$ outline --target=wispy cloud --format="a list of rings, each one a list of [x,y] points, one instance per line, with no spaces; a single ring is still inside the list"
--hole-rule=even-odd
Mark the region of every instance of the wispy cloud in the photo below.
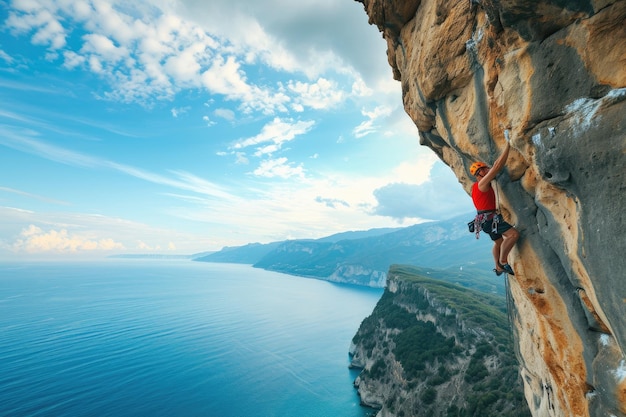
[[[235,114],[232,110],[223,108],[219,108],[215,110],[214,110],[213,114],[218,117],[222,118],[231,122],[235,120]]]
[[[188,106],[184,106],[184,107],[173,108],[171,109],[171,113],[174,118],[176,118],[181,115],[186,113],[192,108]]]
[[[12,64],[14,60],[13,58],[4,51],[0,49],[0,59],[4,61],[9,64]]]
[[[343,200],[338,199],[324,198],[318,196],[315,200],[316,202],[325,204],[326,206],[332,208],[336,208],[338,204],[339,205],[346,207],[350,207],[349,203]]]
[[[393,112],[390,108],[383,106],[379,106],[371,111],[363,110],[362,113],[367,119],[354,129],[354,135],[358,138],[365,136],[372,133],[376,132],[379,128],[376,124],[382,118],[389,116]]]
[[[0,127],[0,144],[47,159],[60,163],[84,168],[97,169],[111,169],[149,182],[217,198],[236,198],[220,186],[188,173],[181,171],[169,171],[174,175],[170,177],[113,161],[66,149],[62,147],[28,137],[25,133],[19,134],[13,131],[4,131]]]
[[[0,144],[20,151],[28,153],[57,162],[70,165],[84,167],[96,167],[102,165],[102,161],[97,158],[76,152],[54,145],[35,139],[38,134],[30,130],[20,130],[10,129],[4,126],[0,126]]]
[[[0,186],[0,191],[16,194],[33,199],[42,201],[53,204],[62,205],[69,205],[69,202],[62,201],[47,197],[30,193],[24,191],[18,190],[8,187],[4,187]]]
[[[311,130],[315,123],[314,121],[295,121],[291,119],[286,119],[274,118],[271,122],[265,125],[262,129],[260,133],[254,136],[237,141],[231,148],[238,150],[252,146],[264,145],[257,147],[256,155],[259,156],[275,152],[281,148],[284,143],[295,139],[296,137],[304,134]]]
[[[19,112],[0,109],[0,117],[15,122],[19,122],[32,128],[37,127],[66,136],[87,138],[84,134],[80,134],[73,130],[58,127],[58,120],[68,121],[85,126],[92,127],[110,133],[126,137],[140,137],[137,134],[120,129],[113,125],[99,121],[82,117],[77,117],[71,114],[61,112],[57,112],[49,109],[43,109],[39,107],[21,106],[15,106],[19,108]],[[12,103],[6,101],[5,105],[10,106]],[[5,131],[11,130],[4,126]],[[56,94],[54,91],[48,91],[52,94]],[[48,121],[54,119],[55,123]],[[92,136],[88,139],[94,139]]]
[[[49,94],[59,94],[63,93],[63,90],[52,87],[43,87],[39,85],[34,85],[26,83],[15,81],[8,80],[4,79],[0,79],[0,87],[10,89],[21,91],[31,91]]]

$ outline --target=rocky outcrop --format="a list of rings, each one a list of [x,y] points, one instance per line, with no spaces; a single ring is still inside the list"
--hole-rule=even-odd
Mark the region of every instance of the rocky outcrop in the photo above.
[[[363,285],[364,282],[366,286],[377,288],[385,288],[387,275],[385,272],[363,267],[362,265],[357,264],[355,265],[338,265],[334,272],[327,278],[328,281],[340,283],[345,283],[357,285]]]
[[[626,249],[624,204],[626,196],[626,0],[538,0],[479,0],[459,1],[437,0],[361,0],[372,24],[377,26],[388,43],[387,57],[395,78],[401,82],[405,110],[418,127],[421,144],[430,147],[454,172],[467,191],[472,183],[468,168],[475,159],[492,163],[504,145],[503,130],[510,129],[513,147],[506,170],[498,179],[501,208],[508,221],[517,225],[522,235],[510,258],[517,275],[508,277],[515,306],[514,327],[521,362],[526,397],[534,416],[626,416]]]
[[[506,311],[505,299],[501,296],[487,295],[440,280],[436,280],[423,276],[419,268],[395,265],[390,269],[387,288],[370,316],[363,321],[351,344],[352,366],[363,369],[355,381],[362,404],[378,409],[377,417],[404,416],[423,417],[442,416],[456,417],[465,416],[529,417],[530,413],[525,402]]]

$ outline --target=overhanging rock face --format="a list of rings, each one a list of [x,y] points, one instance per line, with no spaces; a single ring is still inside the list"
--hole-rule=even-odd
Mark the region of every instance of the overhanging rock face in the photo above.
[[[429,147],[452,169],[467,192],[472,182],[468,168],[475,159],[493,163],[504,144],[503,130],[510,129],[513,148],[505,171],[498,179],[501,208],[507,220],[517,226],[522,235],[510,257],[517,275],[508,277],[516,311],[514,323],[527,399],[534,416],[626,416],[626,177],[626,0],[615,1],[427,0],[356,0],[362,2],[371,22],[379,28],[388,44],[388,59],[396,79],[401,82],[405,109],[418,128],[421,144]]]

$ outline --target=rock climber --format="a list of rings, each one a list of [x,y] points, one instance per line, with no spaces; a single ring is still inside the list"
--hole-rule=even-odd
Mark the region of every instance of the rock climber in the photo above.
[[[497,158],[492,167],[483,162],[474,162],[470,168],[470,173],[478,179],[471,187],[471,196],[478,213],[474,222],[477,235],[482,230],[488,233],[494,243],[492,251],[496,267],[493,271],[499,276],[505,272],[511,275],[516,275],[508,262],[508,256],[519,237],[519,232],[510,224],[505,222],[497,207],[496,195],[492,186],[492,182],[500,171],[505,167],[510,149],[508,131],[505,131],[506,145],[501,155]]]

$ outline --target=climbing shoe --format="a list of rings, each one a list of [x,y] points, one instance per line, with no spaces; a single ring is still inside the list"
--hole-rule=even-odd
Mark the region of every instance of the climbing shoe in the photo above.
[[[511,266],[507,263],[500,265],[506,273],[511,275],[515,275],[515,274]]]
[[[499,270],[495,268],[494,267],[493,271],[497,276],[501,276],[505,271],[503,270]]]

